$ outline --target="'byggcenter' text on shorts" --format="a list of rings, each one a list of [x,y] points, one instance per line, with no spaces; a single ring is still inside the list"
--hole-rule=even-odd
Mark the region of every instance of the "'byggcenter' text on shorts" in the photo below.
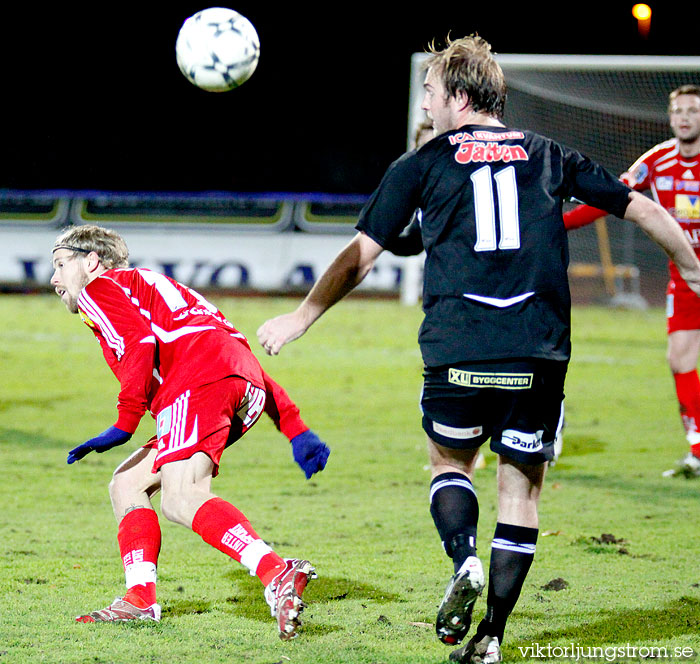
[[[490,448],[496,453],[522,463],[536,465],[552,459],[554,455],[553,444],[563,416],[564,384],[568,363],[548,360],[526,359],[494,362],[465,363],[454,366],[425,368],[421,406],[423,413],[423,428],[432,440],[442,446],[457,449],[476,449],[490,438]]]

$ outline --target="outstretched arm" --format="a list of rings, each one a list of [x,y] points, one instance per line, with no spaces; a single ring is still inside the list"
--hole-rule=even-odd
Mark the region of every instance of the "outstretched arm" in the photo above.
[[[363,232],[359,232],[353,239],[337,256],[295,311],[266,321],[257,331],[258,340],[269,355],[277,355],[284,345],[302,336],[315,321],[326,311],[353,290],[366,276],[383,250],[380,245]]]
[[[602,209],[596,208],[585,204],[581,204],[565,213],[563,216],[564,224],[567,231],[573,230],[591,224],[600,218],[608,216],[608,212]],[[639,183],[630,172],[626,171],[620,175],[620,180],[632,188],[641,191],[649,188],[645,182]]]

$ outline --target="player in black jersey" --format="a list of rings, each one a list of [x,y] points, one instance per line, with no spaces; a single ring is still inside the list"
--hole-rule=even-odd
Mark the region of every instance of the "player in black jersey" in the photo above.
[[[547,461],[551,459],[564,395],[564,381],[570,354],[570,297],[567,277],[568,249],[561,205],[570,196],[635,222],[673,258],[690,287],[700,295],[700,264],[676,222],[659,205],[632,190],[588,158],[540,135],[503,126],[502,117],[506,96],[505,78],[486,41],[474,36],[452,41],[428,57],[423,108],[433,120],[435,139],[394,161],[360,215],[357,235],[338,256],[295,311],[265,322],[257,335],[267,354],[278,354],[283,345],[303,335],[314,321],[361,282],[383,250],[391,247],[418,207],[422,212],[421,234],[426,253],[423,305],[425,317],[418,337],[425,367],[422,409],[432,471],[431,514],[455,570],[438,611],[436,626],[439,638],[449,644],[459,644],[469,631],[473,604],[485,585],[481,562],[476,555],[478,500],[471,480],[479,448],[487,439],[498,456],[498,520],[492,544],[486,614],[469,643],[451,654],[453,661],[492,664],[501,660],[500,648],[507,619],[516,603],[534,555],[538,531],[538,503]]]

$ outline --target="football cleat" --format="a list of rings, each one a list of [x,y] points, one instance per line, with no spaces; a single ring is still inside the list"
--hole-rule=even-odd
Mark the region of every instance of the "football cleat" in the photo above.
[[[139,620],[159,622],[161,615],[161,607],[156,603],[146,608],[142,609],[135,606],[122,598],[116,598],[112,604],[105,608],[88,614],[76,617],[76,621],[84,623],[105,622],[119,622],[135,620]]]
[[[476,556],[469,556],[449,582],[443,599],[438,610],[436,622],[436,632],[439,639],[447,645],[459,645],[470,629],[473,607],[476,600],[483,590],[485,583],[483,570],[481,562]]]
[[[297,636],[296,630],[301,624],[299,616],[305,605],[302,600],[302,595],[309,580],[317,578],[315,570],[308,560],[285,559],[286,567],[265,589],[264,594],[266,600],[271,609],[271,615],[276,618],[279,631],[279,637],[283,640],[290,640]]]
[[[700,477],[700,459],[689,452],[689,453],[678,462],[676,468],[665,471],[662,474],[663,477],[679,477],[681,476],[689,479],[691,478]]]
[[[460,664],[497,664],[502,661],[502,657],[498,638],[486,635],[479,639],[475,636],[463,647],[451,653],[449,659]]]

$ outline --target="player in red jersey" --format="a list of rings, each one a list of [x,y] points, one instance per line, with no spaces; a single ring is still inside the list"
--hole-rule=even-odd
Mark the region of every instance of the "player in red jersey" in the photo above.
[[[118,541],[125,572],[127,593],[104,609],[77,617],[78,622],[159,620],[161,611],[156,601],[156,571],[161,539],[160,525],[150,499],[160,490],[163,516],[195,531],[209,544],[241,563],[262,581],[266,601],[277,621],[281,639],[294,638],[303,604],[301,597],[308,580],[316,575],[308,560],[283,559],[258,536],[243,512],[211,492],[211,479],[217,474],[222,452],[251,428],[264,411],[291,440],[294,456],[308,478],[324,468],[330,451],[303,422],[291,398],[263,370],[245,338],[218,309],[194,291],[155,271],[128,268],[128,249],[119,234],[93,225],[73,227],[58,237],[54,245],[52,285],[70,312],[79,314],[100,343],[105,358],[120,383],[117,422],[106,431],[69,451],[69,465],[92,451],[101,452],[129,441],[147,410],[157,419],[156,435],[117,467],[110,485],[110,496],[118,525]]]
[[[669,93],[669,122],[675,138],[660,143],[641,156],[620,178],[637,191],[650,190],[653,198],[667,210],[678,222],[696,253],[700,257],[700,86],[684,85]],[[686,477],[700,477],[700,381],[697,370],[700,347],[700,301],[682,278],[673,262],[669,262],[670,279],[667,288],[667,329],[668,335],[667,358],[674,380],[682,420],[690,450],[674,469],[663,472],[664,476],[682,475]],[[588,224],[608,213],[603,210],[582,205],[563,215],[568,230]]]

